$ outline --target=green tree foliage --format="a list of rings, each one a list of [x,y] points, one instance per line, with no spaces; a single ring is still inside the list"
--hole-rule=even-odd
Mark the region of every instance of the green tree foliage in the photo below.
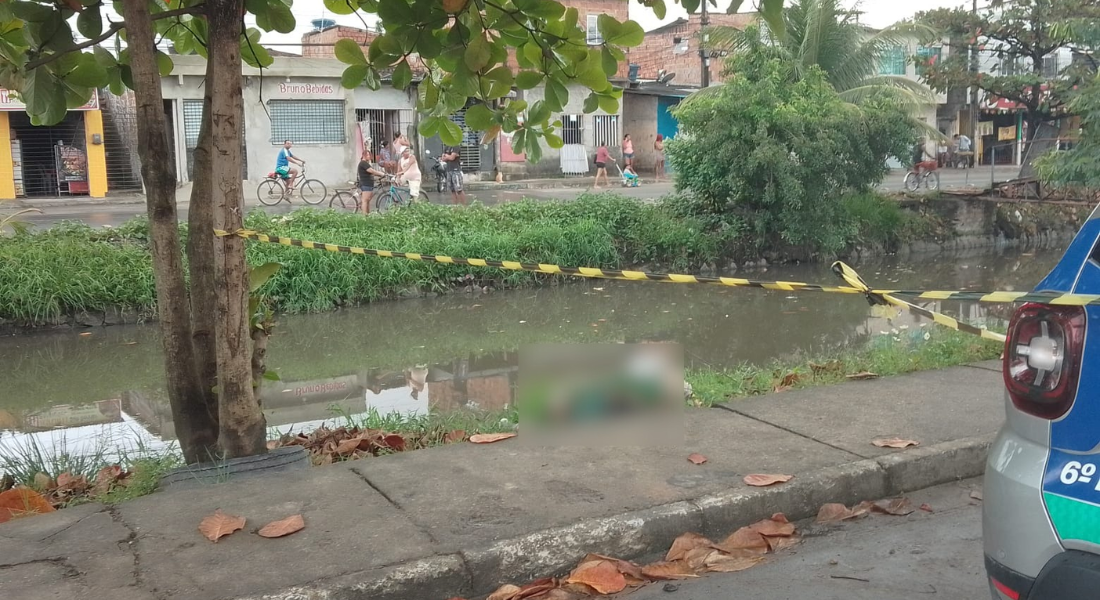
[[[742,232],[760,250],[792,245],[826,253],[839,251],[854,233],[855,224],[847,219],[841,198],[848,192],[865,190],[880,181],[888,172],[887,157],[905,155],[916,134],[904,113],[888,95],[868,95],[858,108],[842,100],[818,66],[798,69],[788,61],[757,54],[745,54],[733,60],[733,78],[707,93],[689,97],[675,110],[681,133],[667,144],[668,155],[677,173],[677,187],[686,193],[684,210],[705,219],[712,228],[726,230],[732,239]]]

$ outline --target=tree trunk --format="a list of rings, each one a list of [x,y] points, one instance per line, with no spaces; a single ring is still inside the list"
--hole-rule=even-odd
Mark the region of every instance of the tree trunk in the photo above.
[[[165,360],[166,383],[176,431],[186,460],[191,463],[209,459],[216,450],[217,431],[211,428],[203,406],[191,336],[190,311],[183,267],[175,200],[176,181],[174,163],[170,158],[166,121],[161,90],[161,80],[155,57],[154,29],[146,0],[125,0],[123,7],[134,87],[138,133],[137,147],[141,161],[141,170],[146,192],[150,231],[150,243],[156,285],[158,314]]]
[[[187,250],[190,278],[192,337],[202,397],[201,401],[207,422],[205,426],[217,433],[219,426],[217,386],[217,370],[215,336],[216,329],[217,291],[214,275],[214,237],[209,234],[214,228],[211,176],[212,133],[210,124],[211,100],[208,87],[206,88],[200,132],[194,153],[191,197],[188,214],[189,232]]]
[[[219,445],[228,458],[266,453],[266,423],[257,397],[253,389],[248,307],[249,271],[245,258],[245,239],[229,235],[215,241],[215,280],[220,291],[217,297],[217,326],[216,347],[220,417]],[[242,227],[244,207],[241,174],[241,129],[243,110],[240,43],[242,28],[243,0],[207,0],[209,65],[206,85],[211,88],[212,182],[215,227],[235,232]]]

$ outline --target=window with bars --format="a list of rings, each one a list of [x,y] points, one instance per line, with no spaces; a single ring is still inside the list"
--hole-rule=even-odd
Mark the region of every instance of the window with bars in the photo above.
[[[1044,78],[1051,79],[1058,77],[1060,71],[1059,54],[1055,52],[1043,58],[1042,70]]]
[[[270,100],[268,104],[271,122],[271,145],[282,145],[286,139],[296,144],[343,144],[347,142],[347,135],[345,121],[345,102],[341,100]]]
[[[198,141],[203,115],[203,100],[182,100],[183,130],[186,153],[186,168],[188,180],[192,180],[194,171],[194,153]],[[241,135],[242,151],[242,179],[248,179],[247,152],[245,142],[245,132],[242,125]]]
[[[582,131],[583,133],[582,116],[578,115],[562,114],[561,119],[562,125],[561,134],[564,144],[583,144]]]
[[[933,65],[939,62],[942,57],[942,48],[936,47],[926,47],[922,46],[917,49],[918,65],[917,67],[918,71],[922,71],[925,65]]]
[[[598,15],[587,15],[587,27],[586,31],[587,43],[589,45],[598,45],[603,44],[604,41],[598,27]]]
[[[906,75],[906,56],[905,49],[900,46],[893,46],[886,49],[880,57],[879,74],[884,75]]]
[[[1001,76],[1012,76],[1018,74],[1019,68],[1016,57],[1011,55],[1002,55],[1000,58],[999,71]]]
[[[621,143],[619,117],[616,115],[597,115],[593,117],[594,123],[594,140],[596,147],[603,143],[610,147],[619,147]]]
[[[392,141],[395,133],[400,132],[406,133],[412,139],[416,135],[410,131],[413,121],[414,111],[405,109],[398,110],[380,109],[355,109],[356,120],[360,125],[363,134],[371,138],[370,148],[373,154],[377,155],[380,150],[383,141]]]
[[[466,110],[462,109],[451,116],[451,120],[460,125],[463,132],[463,138],[459,150],[462,166],[462,170],[466,172],[477,172],[481,170],[480,135],[466,126],[465,121]]]

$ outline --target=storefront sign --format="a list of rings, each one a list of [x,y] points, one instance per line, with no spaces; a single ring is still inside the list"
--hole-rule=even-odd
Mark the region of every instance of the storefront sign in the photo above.
[[[333,96],[337,95],[337,86],[332,84],[321,84],[285,82],[279,84],[279,93],[281,94],[306,98],[322,97]]]
[[[998,129],[998,141],[1004,141],[1015,140],[1017,136],[1016,135],[1016,126],[1010,126],[1008,127],[1002,127]]]
[[[0,88],[0,111],[25,111],[26,105],[18,98],[16,93],[6,89]],[[74,111],[86,111],[99,109],[98,94],[93,93],[89,101],[80,107],[68,109]]]

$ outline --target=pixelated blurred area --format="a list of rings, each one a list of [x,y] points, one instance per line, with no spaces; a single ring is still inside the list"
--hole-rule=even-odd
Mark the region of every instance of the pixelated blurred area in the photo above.
[[[517,405],[523,433],[520,437],[523,443],[538,445],[623,446],[676,445],[683,441],[682,417],[684,376],[682,348],[677,344],[630,344],[534,345],[521,349],[517,396]]]

